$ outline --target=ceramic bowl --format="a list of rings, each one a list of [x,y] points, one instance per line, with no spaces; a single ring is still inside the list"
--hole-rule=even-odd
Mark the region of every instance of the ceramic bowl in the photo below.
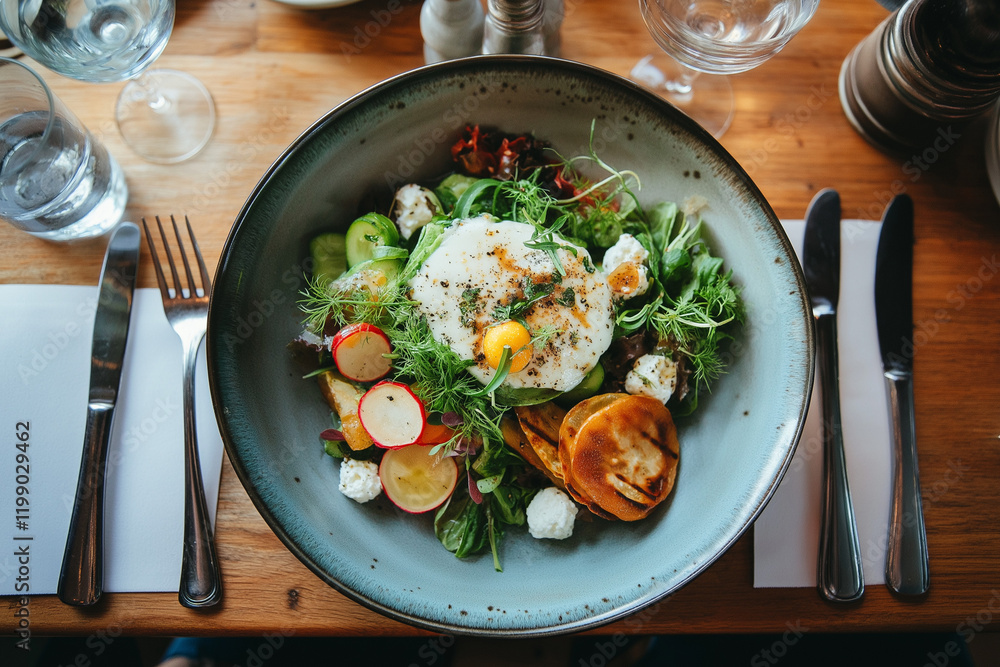
[[[528,636],[578,631],[619,619],[676,591],[715,561],[748,529],[775,489],[792,456],[803,423],[813,377],[812,327],[801,274],[787,239],[768,203],[734,159],[707,133],[663,100],[615,75],[585,65],[541,57],[483,56],[433,65],[392,78],[344,102],[305,131],[262,177],[236,220],[220,261],[209,318],[208,355],[213,400],[228,454],[251,499],[281,541],[322,580],[361,604],[404,622],[441,632],[478,635]],[[642,180],[641,198],[646,204],[701,195],[710,203],[703,213],[713,246],[742,287],[749,322],[729,352],[731,367],[692,417],[679,420],[682,453],[677,482],[671,497],[641,523],[578,521],[571,540],[535,540],[524,531],[510,531],[501,544],[502,574],[494,571],[490,554],[459,560],[441,546],[432,532],[432,515],[406,515],[381,497],[362,506],[337,492],[339,464],[324,453],[317,434],[329,425],[329,410],[313,380],[303,380],[285,345],[299,334],[301,318],[296,306],[308,267],[308,241],[319,232],[343,229],[375,198],[387,199],[399,184],[441,176],[449,170],[449,149],[467,123],[536,134],[568,156],[585,152],[593,121],[595,150],[612,165],[637,171]]]

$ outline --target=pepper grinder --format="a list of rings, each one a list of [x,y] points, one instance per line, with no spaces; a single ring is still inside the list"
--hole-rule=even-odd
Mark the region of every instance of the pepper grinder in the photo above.
[[[421,8],[420,17],[420,28],[424,43],[424,56],[426,64],[479,54],[482,46],[484,25],[484,13],[480,0],[425,0]]]
[[[949,146],[956,141],[964,124],[989,109],[1000,94],[1000,4],[994,0],[909,0],[855,47],[845,60],[840,73],[839,89],[844,112],[857,131],[872,144],[884,150],[900,153],[915,149],[935,147],[943,141]]]
[[[545,43],[543,32],[544,7],[541,0],[488,0],[482,47],[482,54],[498,54],[502,53],[542,55]]]

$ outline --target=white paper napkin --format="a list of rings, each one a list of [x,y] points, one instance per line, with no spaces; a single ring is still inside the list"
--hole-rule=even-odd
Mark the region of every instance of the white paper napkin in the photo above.
[[[890,500],[891,449],[888,410],[877,337],[874,303],[875,261],[880,225],[869,221],[845,220],[842,224],[841,249],[841,285],[838,308],[839,372],[844,447],[850,485],[857,522],[866,585],[883,584]],[[812,587],[816,585],[820,521],[823,459],[821,397],[817,370],[814,392],[799,446],[788,471],[768,505],[754,525],[754,587]],[[782,221],[797,254],[801,252],[804,221]]]
[[[97,286],[0,285],[0,367],[4,371],[0,391],[0,534],[0,595],[55,593],[70,519],[83,445],[89,382],[91,345],[98,292]],[[110,592],[167,592],[179,590],[183,527],[183,430],[181,342],[165,318],[158,289],[136,290],[109,455],[106,484],[104,560],[104,590]],[[217,500],[223,448],[212,407],[203,348],[200,354],[196,382],[196,420],[205,490],[213,522]],[[18,431],[29,433],[27,452],[15,448]],[[27,487],[27,503],[18,514],[18,486]],[[18,453],[28,454],[26,468],[17,468]],[[27,547],[29,558],[18,557]]]

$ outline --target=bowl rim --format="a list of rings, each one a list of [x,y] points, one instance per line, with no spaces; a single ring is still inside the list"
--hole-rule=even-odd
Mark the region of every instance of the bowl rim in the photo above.
[[[787,471],[800,441],[813,389],[815,369],[815,339],[803,272],[797,260],[790,264],[806,325],[804,329],[806,353],[804,373],[804,387],[790,447],[775,476],[746,520],[715,553],[708,555],[687,575],[667,589],[651,595],[639,596],[613,609],[580,619],[529,628],[485,628],[462,625],[455,622],[430,620],[381,603],[345,585],[321,569],[303,549],[296,545],[250,482],[251,475],[238,452],[228,425],[229,416],[223,411],[212,335],[215,292],[210,303],[206,353],[210,389],[215,414],[227,455],[245,491],[268,526],[290,552],[322,581],[350,599],[389,618],[422,629],[459,636],[520,638],[554,636],[589,630],[621,620],[669,597],[698,577],[745,535],[767,505]],[[336,105],[317,119],[291,142],[260,177],[238,214],[225,241],[214,278],[217,285],[230,260],[235,239],[246,220],[252,206],[273,177],[312,136],[371,98],[395,87],[452,70],[462,70],[489,62],[510,66],[555,67],[566,73],[594,77],[615,86],[623,86],[661,110],[685,132],[694,135],[711,149],[713,157],[738,178],[738,183],[760,204],[785,256],[795,260],[795,252],[778,218],[758,187],[735,159],[711,134],[666,100],[625,77],[589,64],[547,56],[502,54],[472,56],[439,62],[403,72],[373,84]]]

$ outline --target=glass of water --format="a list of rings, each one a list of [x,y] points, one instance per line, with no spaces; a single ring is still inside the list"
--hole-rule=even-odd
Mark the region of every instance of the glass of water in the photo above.
[[[171,33],[175,15],[175,0],[0,0],[0,27],[16,45],[39,63],[64,76],[87,82],[112,82],[130,80],[120,94],[116,108],[116,119],[125,140],[141,157],[154,162],[173,163],[192,157],[207,143],[214,129],[215,119],[214,103],[206,88],[196,79],[185,73],[167,69],[147,70],[164,49]]]
[[[42,79],[26,65],[16,60],[0,57],[0,210],[0,219],[40,238],[51,240],[69,240],[103,234],[119,222],[125,209],[128,193],[122,170],[108,152],[52,93]]]
[[[731,123],[734,107],[732,89],[726,75],[747,71],[761,64],[783,48],[809,21],[817,9],[819,0],[639,0],[640,10],[649,31],[665,54],[649,54],[633,67],[630,75],[633,80],[659,93],[684,111],[716,137],[722,136]]]

